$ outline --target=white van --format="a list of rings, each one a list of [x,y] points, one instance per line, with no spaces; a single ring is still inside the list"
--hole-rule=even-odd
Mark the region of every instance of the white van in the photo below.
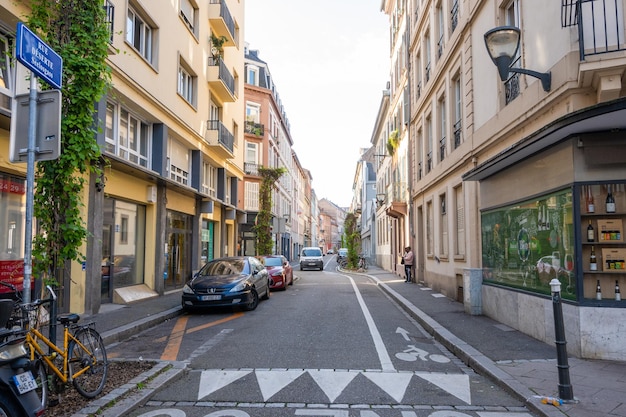
[[[309,269],[317,269],[321,271],[324,267],[323,260],[323,255],[322,250],[318,247],[303,247],[300,256],[300,270]]]

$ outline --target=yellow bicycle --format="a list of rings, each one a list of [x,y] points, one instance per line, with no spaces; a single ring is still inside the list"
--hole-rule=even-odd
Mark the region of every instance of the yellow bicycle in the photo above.
[[[28,304],[21,304],[22,314],[25,319],[23,325],[28,330],[26,341],[31,351],[31,360],[38,359],[45,364],[47,375],[45,379],[58,391],[66,384],[70,382],[81,395],[87,398],[93,398],[100,394],[106,383],[108,363],[104,343],[100,335],[95,329],[93,323],[77,325],[81,317],[76,313],[56,314],[56,295],[51,286],[46,286],[51,296],[47,299],[37,300]],[[54,326],[58,321],[63,327],[63,342],[61,346],[57,346],[56,340],[51,340],[42,333],[38,325],[42,315],[48,314],[47,310],[40,308],[45,304],[50,304],[49,325]],[[42,400],[47,397],[48,384],[39,381]],[[48,354],[43,350],[48,347]]]

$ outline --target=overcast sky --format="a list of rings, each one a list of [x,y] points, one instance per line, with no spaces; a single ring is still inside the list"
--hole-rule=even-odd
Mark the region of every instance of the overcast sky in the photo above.
[[[381,0],[318,0],[314,2],[295,0],[245,0],[245,15],[244,34],[251,50],[259,50],[259,57],[267,63],[291,126],[294,148],[303,167],[311,171],[315,191],[318,199],[326,198],[343,207],[349,206],[352,198],[352,188],[356,166],[360,154],[359,149],[369,147],[382,94],[389,77],[388,17],[380,10]]]

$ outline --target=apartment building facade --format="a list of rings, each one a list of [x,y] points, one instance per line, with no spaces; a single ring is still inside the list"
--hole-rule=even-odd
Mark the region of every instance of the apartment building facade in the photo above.
[[[568,352],[581,357],[625,360],[625,337],[618,327],[626,316],[625,304],[616,297],[616,287],[625,287],[626,277],[621,263],[626,246],[622,237],[626,211],[625,181],[626,143],[623,138],[625,102],[624,2],[620,0],[545,2],[538,1],[382,0],[381,9],[390,17],[391,79],[404,72],[409,79],[404,95],[410,118],[405,126],[408,148],[410,242],[415,250],[418,280],[450,297],[468,303],[471,280],[478,283],[481,312],[542,341],[554,342],[551,281],[557,278],[561,284]],[[496,67],[506,40],[518,40],[520,47],[508,50],[509,60],[501,72]],[[406,42],[406,63],[396,58],[395,44]],[[389,125],[397,113],[386,112]],[[495,55],[491,60],[487,44]]]
[[[242,253],[248,255],[257,255],[254,227],[259,210],[259,194],[262,178],[257,170],[261,166],[267,168],[286,168],[286,173],[281,176],[272,192],[272,213],[273,223],[272,232],[275,245],[274,253],[282,254],[291,260],[293,235],[298,230],[294,223],[299,220],[294,217],[296,201],[295,194],[299,165],[294,163],[292,147],[293,143],[288,119],[267,63],[262,60],[258,50],[252,50],[245,46],[245,112],[246,116],[245,139],[244,182],[239,198],[245,203],[246,221],[241,230]]]
[[[97,117],[102,127],[96,138],[107,161],[102,178],[91,178],[85,190],[85,219],[91,236],[85,247],[86,263],[73,265],[61,284],[67,304],[63,307],[72,311],[96,313],[102,303],[131,301],[140,297],[162,294],[167,290],[181,288],[195,270],[214,257],[236,254],[239,223],[243,223],[243,204],[238,203],[238,188],[243,176],[243,143],[244,125],[243,76],[244,64],[243,31],[244,6],[240,1],[216,0],[201,3],[189,0],[157,5],[153,2],[106,0],[105,5],[111,28],[109,63],[112,75],[111,88],[97,106]],[[15,21],[27,11],[13,4],[2,6],[2,21],[6,22],[3,37],[14,36]],[[23,179],[23,169],[3,159],[1,170],[12,178]],[[7,131],[3,129],[3,150],[6,146]]]

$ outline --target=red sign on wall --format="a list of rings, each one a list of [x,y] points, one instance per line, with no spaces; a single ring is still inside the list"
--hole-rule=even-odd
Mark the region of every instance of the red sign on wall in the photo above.
[[[24,264],[24,260],[9,260],[7,261],[0,261],[0,281],[10,284],[14,285],[19,291],[23,290]],[[0,285],[0,293],[6,293],[11,292],[11,289],[8,287]]]
[[[19,194],[21,195],[25,194],[25,185],[24,180],[11,178],[0,178],[0,192],[7,193]]]

